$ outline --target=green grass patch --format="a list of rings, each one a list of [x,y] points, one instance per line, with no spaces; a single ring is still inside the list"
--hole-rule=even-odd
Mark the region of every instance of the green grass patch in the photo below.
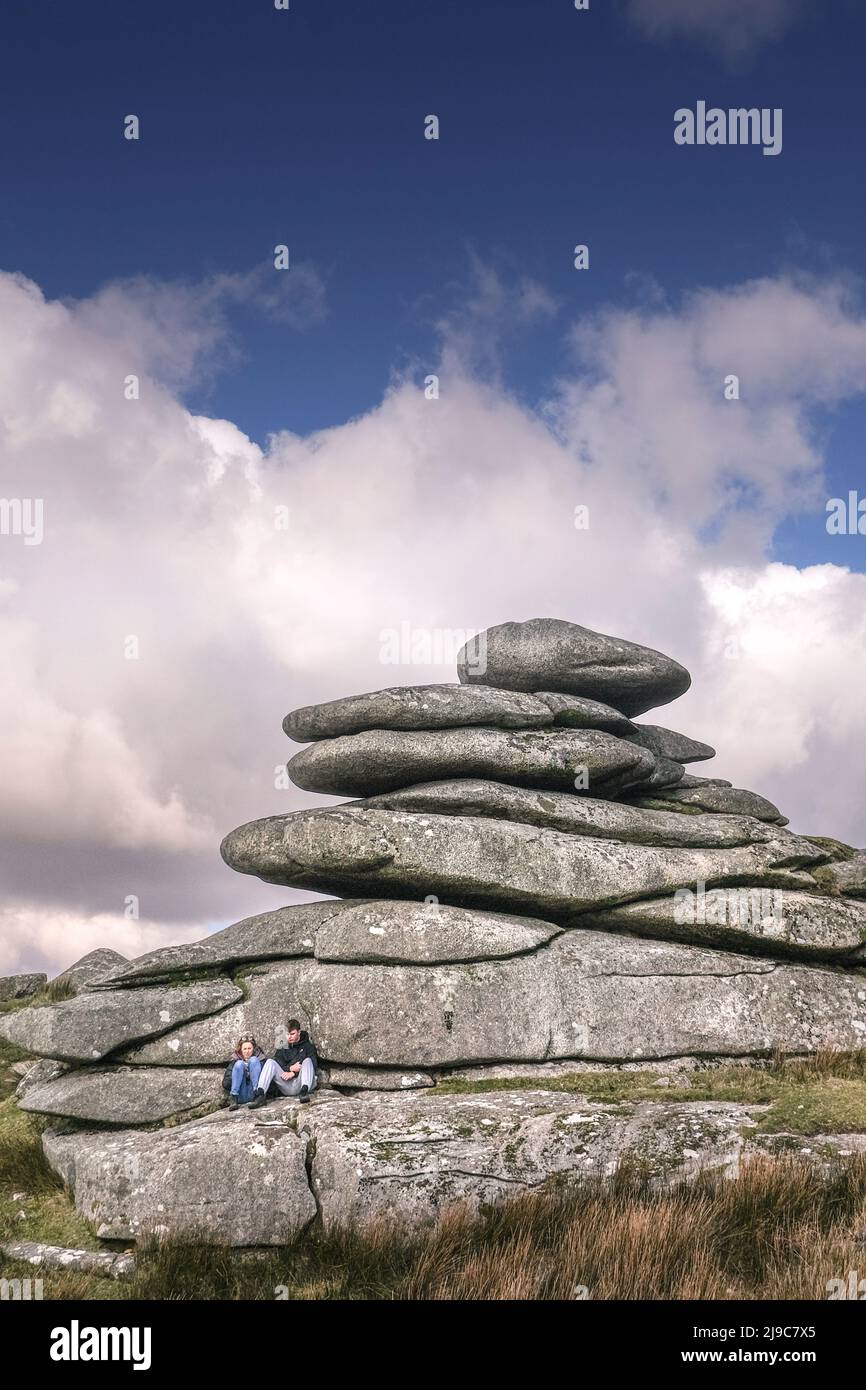
[[[832,861],[846,861],[852,859],[856,853],[855,848],[848,845],[831,837],[806,835],[801,837],[826,851]]]
[[[41,1136],[46,1122],[39,1117],[20,1111],[11,1096],[0,1103],[0,1239],[37,1241],[93,1249],[102,1248],[90,1225],[77,1214],[57,1175],[47,1162],[42,1149]]]
[[[716,1101],[771,1107],[759,1124],[759,1132],[803,1135],[866,1132],[866,1050],[852,1053],[822,1052],[811,1058],[791,1059],[778,1056],[759,1066],[726,1066],[680,1073],[667,1085],[659,1085],[659,1072],[574,1072],[556,1076],[526,1076],[515,1079],[490,1079],[450,1078],[423,1092],[423,1096],[480,1094],[514,1090],[539,1090],[580,1094],[597,1103]]]

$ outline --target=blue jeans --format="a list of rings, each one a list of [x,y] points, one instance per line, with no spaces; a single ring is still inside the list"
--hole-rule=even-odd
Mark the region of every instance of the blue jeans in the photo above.
[[[247,1062],[240,1060],[235,1062],[232,1071],[232,1077],[231,1094],[237,1097],[241,1103],[245,1103],[252,1099],[254,1091],[258,1085],[262,1064],[259,1058],[253,1057]]]

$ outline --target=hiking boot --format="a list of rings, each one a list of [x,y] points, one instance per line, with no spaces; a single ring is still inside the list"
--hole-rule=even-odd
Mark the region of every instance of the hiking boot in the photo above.
[[[237,1096],[231,1095],[229,1100],[228,1107],[229,1111],[233,1112],[237,1110],[239,1106],[239,1100]]]
[[[307,1085],[303,1085],[300,1090],[299,1095],[299,1099],[300,1103],[309,1103],[310,1099],[309,1089]]]
[[[264,1106],[266,1099],[264,1092],[260,1089],[256,1089],[252,1098],[248,1103],[248,1108],[252,1109]]]

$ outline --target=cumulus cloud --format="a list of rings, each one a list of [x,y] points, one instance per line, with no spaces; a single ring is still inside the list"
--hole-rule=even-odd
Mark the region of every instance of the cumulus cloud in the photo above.
[[[696,534],[710,522],[725,529],[720,543],[746,557],[763,552],[780,517],[819,503],[822,463],[811,425],[815,410],[861,393],[866,385],[866,321],[845,282],[820,283],[783,278],[757,280],[727,290],[694,293],[674,312],[669,307],[607,312],[583,320],[572,332],[576,370],[561,383],[550,416],[573,448],[589,462],[603,460],[606,472],[618,474],[623,492],[638,486],[654,495],[653,512],[682,521]],[[726,400],[723,386],[730,376],[738,377],[739,400]]]
[[[240,272],[214,274],[199,281],[162,281],[147,275],[109,283],[90,299],[74,306],[76,325],[99,338],[112,340],[123,356],[128,371],[148,373],[180,390],[218,366],[223,371],[237,362],[243,353],[231,326],[231,310],[240,304],[269,320],[300,330],[322,321],[327,313],[325,285],[315,266],[303,263],[278,271],[270,261]]]
[[[694,688],[674,707],[655,716],[719,747],[719,773],[777,799],[798,827],[865,842],[860,777],[866,716],[850,691],[863,686],[863,577],[833,565],[802,570],[766,562],[774,526],[801,509],[823,526],[822,455],[811,426],[812,413],[862,392],[866,383],[866,319],[842,285],[769,280],[693,296],[675,309],[658,302],[585,320],[569,337],[573,358],[543,410],[532,412],[509,396],[494,369],[483,383],[470,370],[474,333],[555,312],[539,289],[482,281],[471,311],[443,324],[440,397],[429,401],[416,381],[399,382],[364,416],[304,438],[279,432],[264,453],[229,421],[192,416],[170,390],[145,375],[139,400],[124,399],[116,343],[129,319],[106,292],[99,306],[49,303],[21,277],[0,276],[0,458],[5,496],[44,499],[43,544],[0,536],[0,629],[8,681],[0,722],[5,737],[0,866],[7,892],[6,968],[68,964],[75,953],[106,943],[130,954],[301,896],[231,874],[217,857],[220,836],[250,818],[326,801],[282,786],[277,771],[293,749],[279,729],[289,707],[392,684],[455,680],[453,664],[390,662],[389,633],[472,631],[508,619],[550,614],[666,649],[692,669]],[[729,371],[741,374],[742,400],[724,401],[721,381]],[[126,922],[122,904],[130,893],[140,897],[143,927]],[[590,529],[574,529],[577,505],[589,506]]]
[[[652,39],[668,39],[681,36],[699,40],[730,58],[739,59],[751,54],[766,43],[779,38],[797,22],[804,10],[803,0],[628,0],[627,14],[640,31]]]

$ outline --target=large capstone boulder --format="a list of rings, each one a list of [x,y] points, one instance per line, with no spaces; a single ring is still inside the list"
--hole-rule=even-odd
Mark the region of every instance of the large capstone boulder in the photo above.
[[[670,848],[590,838],[494,819],[340,807],[265,818],[234,830],[222,843],[222,856],[231,867],[274,883],[364,896],[418,898],[433,895],[446,902],[565,921],[591,907],[657,895],[700,881],[714,886],[735,883],[814,889],[816,883],[803,868],[827,857],[813,843],[787,834],[761,844],[716,849]]]
[[[257,968],[247,979],[248,997],[224,1015],[184,1025],[124,1056],[138,1065],[212,1065],[224,1059],[227,1040],[249,1030],[261,1041],[282,1040],[289,1010],[302,1020],[328,1064],[427,1070],[432,1067],[577,1058],[600,1061],[632,1061],[685,1055],[758,1056],[777,1050],[807,1054],[824,1047],[855,1049],[866,1043],[866,974],[815,967],[574,927],[527,955],[442,965],[361,964],[300,959]]]
[[[268,1126],[257,1122],[261,1112],[241,1110],[233,1114],[223,1111],[167,1129],[69,1134],[47,1131],[42,1140],[46,1156],[73,1192],[77,1211],[96,1226],[99,1238],[128,1241],[164,1234],[200,1237],[209,1242],[242,1246],[284,1245],[317,1215],[305,1168],[308,1143],[288,1125]],[[333,1104],[348,1103],[334,1098]]]
[[[788,955],[860,963],[866,962],[866,903],[769,888],[726,888],[706,889],[700,886],[660,898],[647,899],[588,914],[583,920],[594,928],[713,945],[738,950],[747,949],[776,958]]]
[[[25,973],[0,978],[0,1002],[26,998],[38,994],[47,987],[47,975],[43,973]]]
[[[690,688],[690,675],[680,664],[660,652],[559,619],[539,618],[520,623],[509,622],[489,629],[467,643],[458,655],[458,673],[461,683],[484,685],[519,691],[551,690],[603,701],[630,717],[673,700]]]
[[[659,760],[647,750],[608,733],[594,730],[568,729],[508,730],[481,727],[424,731],[373,730],[312,743],[289,760],[288,769],[292,781],[306,790],[343,796],[369,796],[432,779],[474,776],[530,787],[571,791],[580,789],[607,796],[649,785]],[[676,782],[683,772],[681,766],[675,775],[667,775],[667,782]]]
[[[56,1079],[30,1087],[19,1101],[20,1108],[30,1112],[112,1125],[138,1125],[158,1122],[208,1104],[216,1106],[223,1098],[221,1069],[175,1068],[86,1067],[70,1071]]]
[[[85,955],[59,975],[51,982],[54,987],[63,987],[74,994],[93,988],[102,980],[127,964],[127,957],[110,948],[99,948]]]
[[[171,987],[160,987],[85,993],[55,1005],[36,1006],[0,1017],[0,1035],[31,1053],[67,1061],[97,1061],[121,1047],[163,1033],[185,1021],[222,1010],[242,997],[242,990],[229,979],[216,979]]]
[[[543,792],[480,779],[456,779],[425,783],[367,799],[356,804],[371,809],[398,810],[449,815],[479,816],[516,822],[596,838],[660,846],[719,848],[766,842],[779,836],[778,827],[744,816],[706,814],[688,817],[671,810],[649,810],[618,802],[551,791]]]

